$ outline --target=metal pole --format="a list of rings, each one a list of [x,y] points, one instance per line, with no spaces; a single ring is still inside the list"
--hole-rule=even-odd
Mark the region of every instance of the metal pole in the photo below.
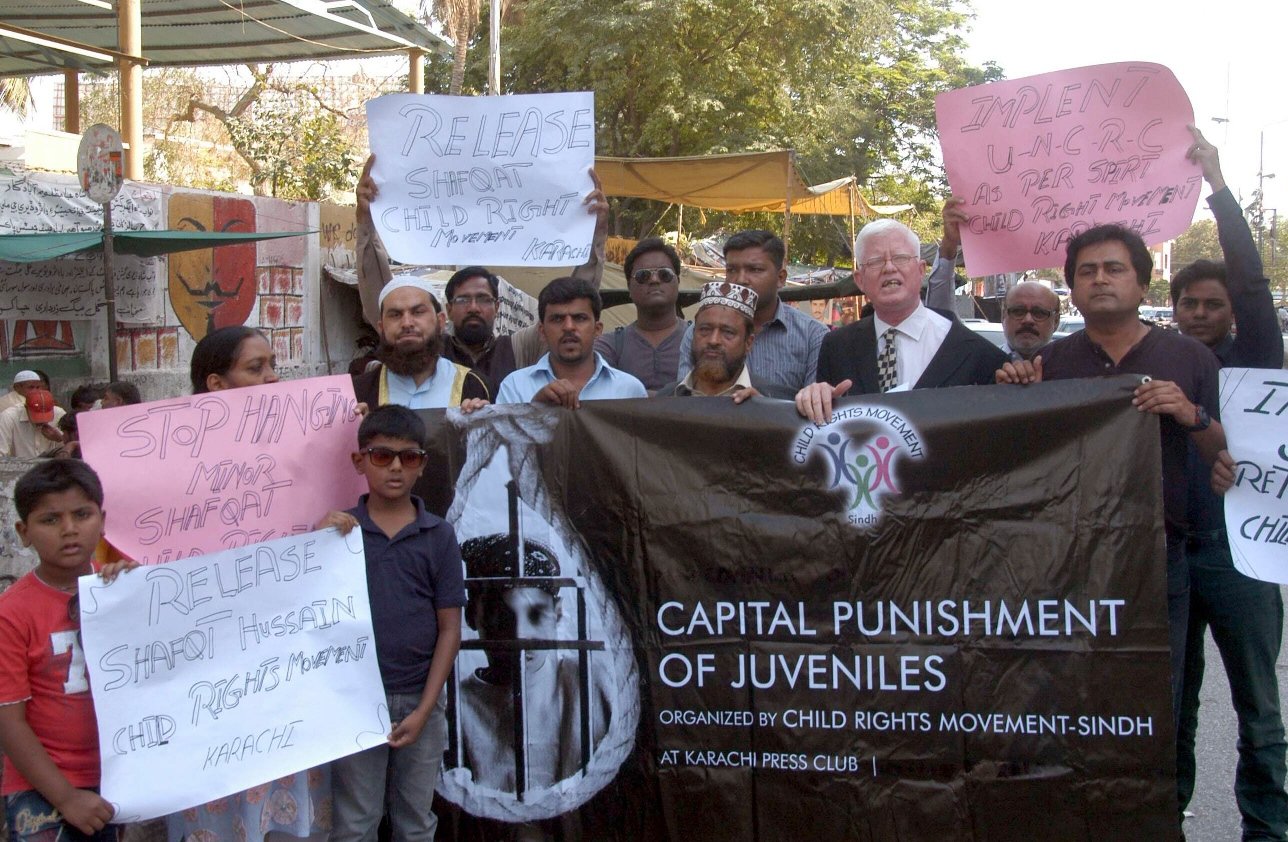
[[[500,94],[500,58],[501,0],[490,0],[489,9],[490,14],[489,27],[489,63],[488,80],[489,94],[494,96]]]
[[[64,131],[70,134],[80,134],[80,108],[78,72],[74,69],[64,70]]]
[[[109,382],[117,382],[118,377],[116,338],[116,312],[113,273],[113,241],[110,203],[104,203],[103,208],[103,266],[106,310],[109,377]]]
[[[1257,227],[1257,248],[1259,257],[1262,253],[1264,218],[1264,128],[1260,133],[1259,154]]]
[[[121,108],[120,131],[126,146],[124,176],[129,179],[141,179],[143,175],[142,67],[137,61],[121,59],[118,63]],[[120,52],[131,56],[142,57],[141,30],[141,0],[120,0],[118,7],[118,35]]]
[[[409,92],[415,94],[424,94],[424,72],[423,51],[412,47],[408,52],[409,67],[408,84]]]
[[[791,199],[792,177],[794,170],[794,151],[789,151],[785,176],[785,201],[784,224],[784,234],[783,238],[785,255],[784,260],[784,267],[788,261],[787,256],[790,250],[791,212]]]

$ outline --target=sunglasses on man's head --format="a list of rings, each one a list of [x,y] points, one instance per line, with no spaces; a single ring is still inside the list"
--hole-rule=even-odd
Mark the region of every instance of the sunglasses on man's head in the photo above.
[[[416,448],[411,448],[400,450],[394,450],[386,447],[372,446],[359,451],[366,455],[371,464],[377,467],[389,467],[396,457],[404,469],[414,470],[422,465],[426,458],[426,451]]]

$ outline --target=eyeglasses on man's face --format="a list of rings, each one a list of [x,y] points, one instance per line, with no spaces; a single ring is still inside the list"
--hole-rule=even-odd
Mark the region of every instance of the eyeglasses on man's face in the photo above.
[[[1006,314],[1013,319],[1018,320],[1024,319],[1025,315],[1030,315],[1035,322],[1044,322],[1051,318],[1054,313],[1052,310],[1041,307],[1035,307],[1012,306],[1005,309]]]
[[[860,265],[864,271],[873,272],[879,271],[884,268],[887,261],[893,264],[896,269],[901,270],[905,268],[915,259],[915,255],[905,254],[897,254],[886,257],[876,257],[865,260]]]
[[[450,304],[459,307],[467,307],[472,305],[476,305],[482,308],[488,308],[496,305],[497,299],[491,295],[483,294],[477,295],[457,295],[450,299]]]

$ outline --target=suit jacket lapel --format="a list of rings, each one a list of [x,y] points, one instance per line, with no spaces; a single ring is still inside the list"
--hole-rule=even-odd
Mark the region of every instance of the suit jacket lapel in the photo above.
[[[960,368],[967,363],[971,355],[961,349],[965,335],[970,336],[970,329],[953,320],[948,333],[939,348],[914,388],[937,388],[947,383]]]
[[[850,390],[852,394],[871,394],[880,392],[877,363],[878,353],[874,318],[870,317],[861,320],[858,326],[856,355],[857,363],[857,384],[859,388]]]

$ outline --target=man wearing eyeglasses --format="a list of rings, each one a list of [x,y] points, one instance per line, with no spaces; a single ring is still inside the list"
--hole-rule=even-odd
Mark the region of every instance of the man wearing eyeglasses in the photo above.
[[[624,270],[631,299],[636,308],[636,321],[598,338],[594,347],[608,365],[635,376],[651,394],[675,381],[686,324],[679,316],[677,306],[681,262],[677,252],[660,238],[652,237],[640,241],[624,259]]]
[[[852,391],[856,394],[871,394],[913,388],[992,384],[995,370],[1008,359],[1001,350],[963,325],[951,312],[934,310],[922,304],[920,293],[926,268],[916,233],[896,220],[883,219],[865,225],[855,240],[859,287],[873,307],[873,314],[827,335],[819,352],[817,382],[801,389],[795,397],[798,412],[818,425],[831,421],[833,399]]]
[[[452,333],[445,339],[443,356],[451,361],[473,369],[482,375],[493,392],[502,380],[517,367],[510,336],[496,336],[493,331],[498,309],[499,278],[482,266],[470,266],[457,271],[446,283],[447,316],[452,326]]]
[[[1013,360],[1019,359],[1030,360],[1049,344],[1059,322],[1059,299],[1051,289],[1037,282],[1025,281],[1013,286],[1005,298],[1002,324],[1007,343],[1001,348]]]

